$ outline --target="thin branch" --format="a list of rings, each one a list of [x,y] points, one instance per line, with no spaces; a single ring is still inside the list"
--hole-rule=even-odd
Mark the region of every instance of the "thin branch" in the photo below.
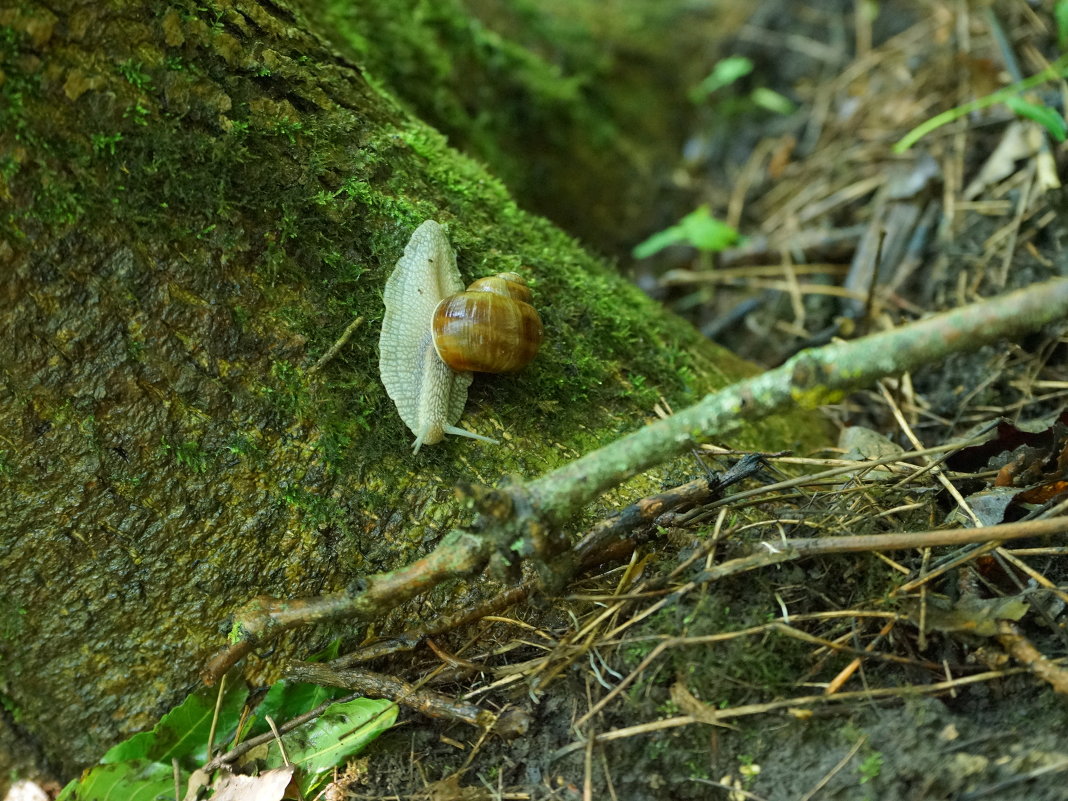
[[[364,318],[361,316],[353,320],[347,327],[338,339],[317,361],[312,367],[308,369],[307,374],[309,376],[321,370],[330,360],[334,358],[341,349],[348,341],[356,330],[363,322]]]
[[[551,571],[562,585],[578,572],[604,562],[625,559],[665,514],[677,509],[707,504],[713,496],[719,497],[725,488],[750,475],[763,464],[763,455],[747,454],[741,461],[721,476],[696,480],[657,494],[644,498],[599,522],[577,543],[552,562]],[[333,670],[344,670],[361,663],[417,648],[432,637],[455,629],[500,612],[524,600],[539,587],[538,581],[530,580],[504,590],[493,597],[451,614],[439,617],[399,634],[361,646],[328,664]]]
[[[201,672],[205,681],[212,682],[256,646],[287,629],[316,622],[349,618],[372,619],[447,580],[475,575],[501,553],[534,558],[539,565],[569,545],[553,536],[559,525],[605,491],[646,470],[691,449],[694,439],[725,436],[739,429],[745,421],[754,421],[791,407],[813,408],[842,399],[851,391],[873,384],[877,379],[943,360],[950,353],[972,350],[1006,337],[1014,337],[1068,317],[1068,279],[1056,279],[855,341],[802,352],[778,368],[713,393],[694,406],[645,427],[524,485],[514,485],[498,490],[481,489],[476,503],[483,512],[473,527],[450,531],[429,555],[394,571],[367,577],[357,590],[286,602],[260,597],[238,612],[231,643],[218,653]]]
[[[643,471],[690,449],[695,438],[722,437],[739,429],[745,421],[754,421],[791,407],[813,408],[842,400],[849,392],[872,385],[880,378],[942,361],[951,353],[973,350],[1002,338],[1011,338],[1068,317],[1068,279],[1055,279],[986,301],[939,314],[918,322],[857,340],[800,352],[782,366],[709,395],[699,403],[637,431],[531,482],[528,488],[530,503],[547,520],[560,523],[606,490]]]
[[[1063,695],[1068,694],[1068,670],[1058,665],[1040,652],[1028,638],[1024,636],[1015,624],[1007,620],[999,620],[997,638],[1006,651],[1018,662],[1026,667],[1039,678],[1047,682],[1055,692]]]
[[[730,560],[705,570],[657,603],[665,607],[700,585],[754,570],[811,556],[835,553],[869,552],[959,545],[990,540],[999,541],[1049,535],[1068,531],[1068,517],[1006,524],[975,529],[940,530],[874,535],[783,540],[775,543],[758,543],[756,553]],[[673,638],[662,642],[647,655],[638,667],[588,710],[574,725],[581,726],[627,687],[631,681],[656,659],[663,650],[676,644],[688,642],[686,638]]]
[[[360,669],[338,670],[316,663],[295,663],[289,667],[286,677],[290,681],[314,683],[318,685],[339,687],[357,692],[366,697],[386,698],[400,705],[415,709],[428,717],[466,723],[477,727],[488,728],[494,721],[493,713],[479,707],[421,687],[388,675]]]
[[[836,553],[885,551],[950,546],[1053,535],[1068,531],[1068,517],[1062,516],[1053,518],[1001,524],[986,527],[883,534],[783,540],[778,543],[763,543],[769,551],[790,550],[803,557]]]

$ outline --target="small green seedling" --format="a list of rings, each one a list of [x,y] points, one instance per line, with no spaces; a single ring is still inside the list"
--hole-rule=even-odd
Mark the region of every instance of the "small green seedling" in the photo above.
[[[634,257],[640,259],[649,257],[669,246],[677,244],[686,244],[705,252],[718,252],[736,244],[741,240],[740,234],[728,224],[712,216],[707,205],[703,205],[683,218],[677,224],[655,234],[633,248]]]

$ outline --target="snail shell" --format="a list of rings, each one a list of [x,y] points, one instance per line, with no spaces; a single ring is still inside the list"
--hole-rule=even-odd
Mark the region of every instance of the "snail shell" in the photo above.
[[[531,294],[518,274],[506,273],[475,281],[465,293],[453,251],[442,226],[428,219],[415,230],[384,289],[385,310],[380,338],[380,376],[402,419],[416,437],[413,449],[440,442],[447,433],[493,442],[497,441],[458,427],[474,370],[490,372],[515,371],[532,359],[543,335],[540,319],[528,302]],[[504,342],[518,338],[518,355],[507,355]],[[441,317],[443,332],[435,337],[433,326],[436,317]],[[504,336],[493,331],[498,324]],[[478,356],[479,347],[488,355]]]
[[[540,317],[529,303],[530,292],[522,278],[514,273],[502,273],[488,278],[478,279],[469,286],[467,291],[455,294],[441,301],[435,309],[432,324],[434,344],[440,358],[453,370],[498,373],[519,371],[532,360],[541,344],[543,333]]]

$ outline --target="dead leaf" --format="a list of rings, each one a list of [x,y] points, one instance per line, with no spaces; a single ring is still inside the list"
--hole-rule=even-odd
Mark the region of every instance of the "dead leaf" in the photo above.
[[[483,787],[474,785],[465,787],[460,784],[460,774],[455,773],[447,777],[432,783],[426,789],[427,795],[431,801],[489,801],[491,794]]]
[[[258,776],[247,776],[230,773],[225,773],[216,781],[213,801],[281,801],[292,778],[295,769],[291,766],[270,770]]]
[[[988,187],[1001,181],[1013,174],[1018,161],[1034,157],[1040,150],[1043,140],[1041,128],[1032,122],[1016,121],[1007,128],[999,144],[984,164],[976,177],[963,192],[964,199],[974,199]]]
[[[987,599],[970,597],[954,603],[947,598],[936,596],[928,596],[924,613],[925,631],[939,631],[945,633],[965,633],[988,637],[998,634],[998,620],[1019,621],[1029,610],[1029,604],[1016,596]],[[902,606],[912,622],[918,625],[921,619],[920,600],[911,599]]]

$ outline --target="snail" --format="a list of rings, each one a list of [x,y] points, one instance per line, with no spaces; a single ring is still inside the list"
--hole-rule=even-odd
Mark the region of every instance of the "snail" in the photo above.
[[[434,220],[426,220],[413,233],[385,286],[383,323],[380,338],[380,375],[388,394],[395,403],[402,419],[416,437],[412,450],[440,442],[447,433],[494,443],[498,442],[456,426],[465,405],[472,372],[513,372],[525,366],[536,354],[542,338],[541,318],[529,303],[531,293],[519,275],[507,272],[474,281],[464,292],[454,253],[443,228]]]

